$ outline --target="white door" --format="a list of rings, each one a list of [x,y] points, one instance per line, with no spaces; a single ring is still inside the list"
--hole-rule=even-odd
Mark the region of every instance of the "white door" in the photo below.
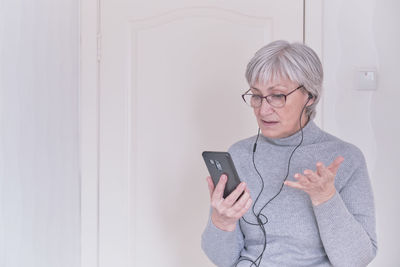
[[[303,38],[303,0],[223,1],[219,0],[151,1],[101,0],[101,47],[99,103],[99,134],[98,247],[99,266],[213,266],[200,249],[200,238],[207,221],[209,209],[209,197],[205,179],[207,172],[201,157],[202,150],[227,150],[232,143],[255,134],[258,128],[251,111],[242,101],[240,95],[248,88],[243,74],[248,61],[257,49],[272,40],[281,39],[301,42]]]

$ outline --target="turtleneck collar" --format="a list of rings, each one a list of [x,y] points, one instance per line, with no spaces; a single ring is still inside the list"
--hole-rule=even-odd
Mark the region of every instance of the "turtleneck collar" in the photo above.
[[[303,128],[303,141],[302,145],[306,145],[311,144],[316,142],[322,134],[323,133],[321,129],[312,121],[309,121]],[[267,142],[274,145],[281,146],[294,146],[299,144],[301,140],[301,132],[300,130],[290,136],[282,138],[277,138],[275,139],[266,137],[261,134],[260,135],[260,140]]]

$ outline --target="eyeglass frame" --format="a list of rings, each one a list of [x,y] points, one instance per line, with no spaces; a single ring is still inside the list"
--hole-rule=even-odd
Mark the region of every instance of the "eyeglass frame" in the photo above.
[[[254,94],[248,94],[248,93],[252,88],[248,89],[245,93],[241,95],[244,102],[251,107],[252,107],[251,104],[247,103],[245,99],[246,94],[251,96],[256,95],[261,98],[261,101],[260,106],[256,107],[257,108],[262,106],[263,99],[265,99],[269,105],[270,105],[276,108],[280,108],[284,107],[286,103],[287,97],[288,96],[297,90],[304,87],[303,85],[299,85],[299,86],[290,92],[286,94],[272,94],[265,96]],[[272,96],[277,96],[275,95],[284,96],[284,104],[281,106],[277,107],[271,104],[268,98]]]

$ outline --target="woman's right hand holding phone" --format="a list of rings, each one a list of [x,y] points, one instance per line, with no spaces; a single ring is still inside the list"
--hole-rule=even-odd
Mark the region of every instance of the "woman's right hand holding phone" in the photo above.
[[[225,231],[234,231],[237,222],[248,210],[251,206],[252,200],[251,198],[245,182],[240,183],[234,191],[228,196],[224,200],[223,195],[226,183],[228,178],[226,175],[222,175],[219,180],[218,184],[214,187],[211,177],[207,177],[208,188],[209,188],[212,209],[211,219],[214,225],[218,228]]]

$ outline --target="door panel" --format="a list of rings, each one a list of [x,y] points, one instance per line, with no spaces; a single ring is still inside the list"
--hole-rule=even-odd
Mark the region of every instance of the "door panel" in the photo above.
[[[100,266],[213,266],[200,249],[200,236],[207,222],[209,198],[205,179],[207,172],[201,157],[202,150],[227,150],[230,145],[239,140],[256,134],[257,125],[251,111],[242,101],[240,96],[247,88],[244,73],[247,62],[258,48],[274,39],[286,39],[290,41],[302,41],[303,1],[201,1],[171,1],[167,3],[154,1],[108,1],[102,1],[101,23],[102,27],[102,39],[100,107],[100,135],[99,248]]]

